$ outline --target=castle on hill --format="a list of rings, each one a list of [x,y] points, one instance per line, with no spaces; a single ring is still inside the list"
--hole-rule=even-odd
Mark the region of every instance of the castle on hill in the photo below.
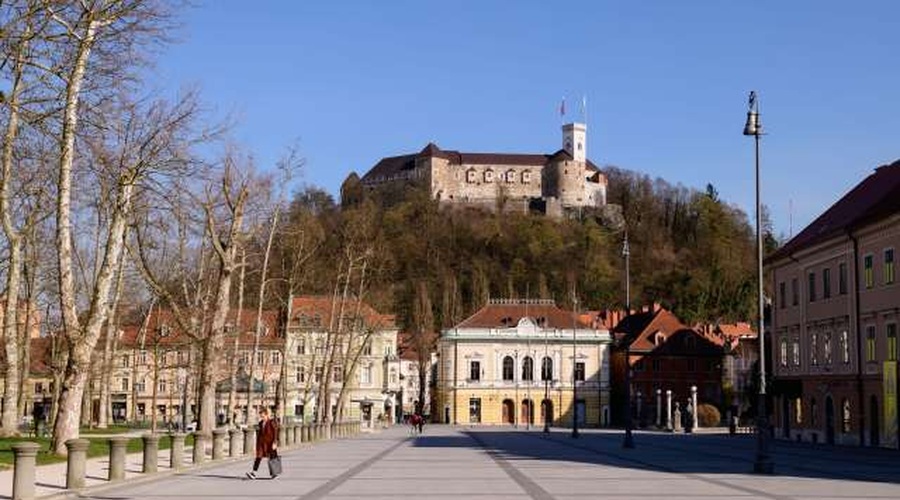
[[[489,153],[473,153],[442,149],[432,142],[416,153],[383,158],[360,179],[363,186],[374,189],[382,186],[415,185],[428,186],[433,197],[443,204],[480,206],[490,209],[514,209],[543,211],[549,215],[559,215],[586,207],[604,207],[607,202],[607,178],[586,156],[586,124],[570,123],[562,126],[563,148],[551,154]]]

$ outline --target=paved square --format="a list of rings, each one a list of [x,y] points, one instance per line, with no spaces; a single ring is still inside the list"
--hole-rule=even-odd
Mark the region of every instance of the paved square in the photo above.
[[[262,465],[263,479],[252,481],[243,479],[251,461],[180,474],[138,485],[124,486],[81,498],[126,500],[131,499],[252,498],[304,500],[333,499],[532,499],[705,499],[895,499],[900,498],[900,453],[894,450],[816,447],[801,444],[775,443],[776,476],[751,475],[754,442],[751,436],[636,434],[637,449],[621,449],[621,432],[587,430],[577,440],[561,429],[546,435],[538,430],[482,429],[430,425],[422,436],[409,437],[405,429],[397,428],[376,434],[322,443],[289,452],[284,456],[284,475],[269,481]]]

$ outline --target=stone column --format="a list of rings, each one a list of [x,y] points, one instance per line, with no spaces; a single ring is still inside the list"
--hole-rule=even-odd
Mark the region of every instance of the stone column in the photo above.
[[[195,432],[193,435],[194,437],[193,454],[192,452],[193,460],[193,464],[196,465],[202,464],[205,460],[206,456],[206,444],[207,438],[199,432]]]
[[[230,436],[229,455],[232,457],[237,457],[243,454],[244,450],[241,448],[244,444],[243,430],[238,428],[239,429],[231,429],[229,432]]]
[[[108,480],[113,481],[123,480],[125,476],[125,460],[127,443],[130,438],[123,436],[113,436],[108,439],[110,453],[109,457]]]
[[[244,432],[244,453],[250,455],[255,455],[255,446],[256,432],[254,428],[250,427]]]
[[[279,426],[278,436],[277,438],[279,446],[286,447],[289,445],[287,441],[287,428],[284,426]]]
[[[673,412],[673,425],[674,423],[673,432],[681,432],[682,428],[681,417],[681,412],[679,408],[679,403],[675,401],[675,408]]]
[[[666,430],[672,430],[672,390],[666,390]]]
[[[12,496],[13,500],[31,500],[35,498],[36,455],[41,446],[37,443],[31,442],[18,442],[11,445],[14,455],[14,464]]]
[[[292,446],[296,446],[300,440],[300,433],[299,424],[294,423],[291,427],[292,434],[291,435],[291,442]]]
[[[642,391],[638,390],[636,394],[636,407],[638,426],[643,426],[642,401],[643,396]]]
[[[218,428],[212,430],[213,438],[213,453],[212,460],[219,460],[225,457],[224,445],[225,445],[224,439],[227,432],[227,430]]]
[[[90,442],[86,439],[76,439],[67,440],[65,443],[68,452],[67,459],[67,466],[66,489],[79,489],[85,487],[85,480],[87,452]]]
[[[691,389],[691,398],[693,410],[692,413],[692,420],[693,418],[692,427],[693,429],[697,429],[699,427],[698,422],[698,416],[699,410],[697,396],[697,386],[692,384]]]
[[[326,439],[329,440],[333,438],[334,434],[334,428],[335,424],[334,423],[330,423],[326,425],[325,433],[326,431]]]
[[[184,466],[184,457],[185,439],[186,435],[183,433],[172,433],[170,436],[171,443],[170,444],[170,467],[174,470],[181,470]]]
[[[656,389],[656,426],[659,428],[662,424],[662,410],[661,389]]]
[[[310,434],[309,432],[310,428],[308,424],[303,424],[301,427],[301,443],[308,443],[310,440]]]
[[[158,471],[159,435],[150,433],[142,435],[143,445],[143,464],[142,473],[154,473]]]

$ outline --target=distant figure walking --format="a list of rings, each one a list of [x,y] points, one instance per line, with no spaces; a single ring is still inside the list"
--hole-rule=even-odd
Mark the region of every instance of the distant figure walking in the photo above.
[[[423,430],[424,423],[424,419],[421,415],[416,413],[411,416],[409,421],[411,426],[411,432],[421,434]]]
[[[269,410],[263,407],[259,411],[259,416],[260,420],[257,426],[256,454],[252,470],[245,475],[250,479],[257,479],[257,472],[263,457],[270,461],[277,456],[278,436],[279,432],[277,422],[270,418]],[[273,474],[272,477],[277,477],[277,474]]]

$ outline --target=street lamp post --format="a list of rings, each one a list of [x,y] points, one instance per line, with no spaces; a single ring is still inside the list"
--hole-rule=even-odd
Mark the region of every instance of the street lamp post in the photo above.
[[[764,474],[772,474],[775,470],[769,451],[768,423],[766,405],[766,382],[764,326],[763,255],[761,209],[760,170],[760,137],[763,132],[759,117],[759,108],[756,91],[751,91],[749,97],[747,118],[743,132],[744,136],[753,136],[755,143],[755,192],[756,214],[757,266],[757,301],[760,377],[758,395],[757,436],[757,446],[754,464],[754,472]]]
[[[577,307],[578,301],[573,288],[573,314],[572,337],[572,343],[573,353],[572,360],[573,386],[572,390],[573,394],[573,415],[572,438],[579,438],[578,421],[577,376],[577,344],[576,337],[577,315]]]
[[[187,428],[187,392],[188,394],[187,385],[187,370],[182,366],[178,371],[179,381],[182,387],[181,421],[181,432],[185,432]]]
[[[545,355],[541,362],[541,376],[544,382],[544,386],[545,390],[544,395],[544,399],[541,404],[542,416],[544,423],[543,433],[550,433],[549,412],[549,380],[551,376],[550,370],[548,370],[547,362],[549,359],[549,351],[548,330],[543,326],[544,331],[545,347]]]
[[[630,345],[628,338],[624,338],[625,342],[625,405],[626,409],[625,416],[625,434],[623,444],[623,448],[631,449],[635,447],[632,430],[631,391]],[[624,238],[622,252],[625,262],[626,318],[630,313],[630,250],[626,231]]]

